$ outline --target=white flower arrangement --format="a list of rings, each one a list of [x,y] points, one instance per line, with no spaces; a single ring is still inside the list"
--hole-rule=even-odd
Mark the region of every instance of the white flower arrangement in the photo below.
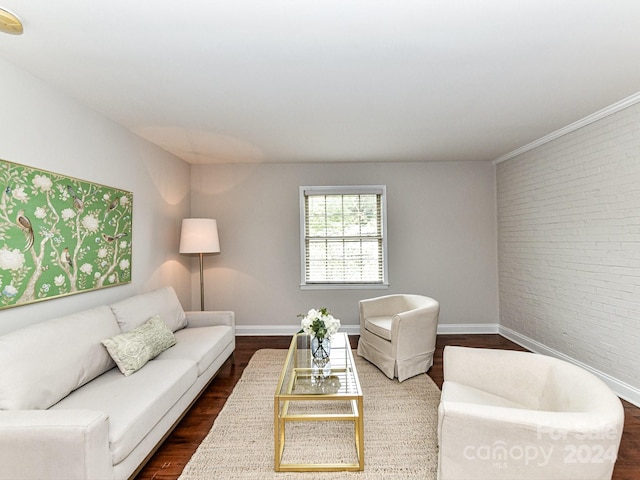
[[[317,337],[320,341],[325,338],[329,339],[340,329],[340,320],[336,319],[328,312],[327,308],[321,308],[319,309],[310,309],[306,315],[297,315],[302,317],[301,326],[303,332],[313,337]]]

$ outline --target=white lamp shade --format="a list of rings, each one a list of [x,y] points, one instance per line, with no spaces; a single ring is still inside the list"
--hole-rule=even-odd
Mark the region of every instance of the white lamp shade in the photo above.
[[[215,219],[197,218],[182,219],[182,225],[179,252],[188,254],[191,253],[215,253],[220,252],[219,240],[217,228],[217,223]]]

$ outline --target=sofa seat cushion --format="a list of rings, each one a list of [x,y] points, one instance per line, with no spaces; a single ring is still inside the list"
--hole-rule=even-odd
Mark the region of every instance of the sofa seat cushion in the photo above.
[[[174,346],[160,354],[156,359],[160,360],[187,359],[197,364],[197,372],[199,377],[206,370],[234,339],[234,333],[232,327],[224,325],[222,326],[213,326],[193,328],[188,328],[175,332],[176,342]]]
[[[85,409],[103,411],[109,416],[109,443],[113,464],[119,464],[132,451],[194,383],[197,378],[197,368],[194,362],[186,360],[155,360],[149,362],[141,369],[130,376],[123,376],[116,367],[95,379],[51,407],[53,409]]]
[[[373,316],[365,319],[365,329],[378,336],[386,340],[391,341],[392,316]]]
[[[442,388],[441,401],[446,401],[476,404],[486,407],[498,407],[522,409],[530,409],[527,406],[493,394],[465,385],[451,381],[445,381]]]
[[[114,367],[114,363],[101,342],[105,338],[120,333],[116,320],[107,305],[38,323],[0,336],[0,410],[9,409],[47,409],[74,390]]]

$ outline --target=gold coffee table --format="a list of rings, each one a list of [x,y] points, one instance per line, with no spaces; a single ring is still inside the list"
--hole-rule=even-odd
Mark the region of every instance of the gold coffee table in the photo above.
[[[329,362],[325,364],[313,360],[310,348],[310,337],[304,334],[294,335],[282,370],[274,398],[275,471],[358,471],[364,469],[364,439],[363,396],[348,338],[345,333],[337,333],[331,340],[331,349]],[[285,447],[285,430],[287,422],[316,422],[319,421],[353,422],[356,455],[357,461],[353,463],[282,463]],[[346,413],[331,413],[322,408],[333,401],[347,403],[350,407]],[[304,413],[295,412],[293,406],[304,403]],[[331,437],[324,440],[331,443]],[[308,428],[314,428],[312,423]]]

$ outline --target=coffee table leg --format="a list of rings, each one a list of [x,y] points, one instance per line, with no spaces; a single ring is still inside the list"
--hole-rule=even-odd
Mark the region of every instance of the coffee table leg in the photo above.
[[[364,470],[364,420],[363,397],[361,396],[357,399],[358,413],[356,425],[356,440],[357,444],[356,446],[358,455],[359,465],[359,470]]]
[[[281,426],[280,421],[280,408],[279,401],[276,399],[274,402],[274,467],[275,471],[280,471],[281,453],[281,439],[280,430]]]

